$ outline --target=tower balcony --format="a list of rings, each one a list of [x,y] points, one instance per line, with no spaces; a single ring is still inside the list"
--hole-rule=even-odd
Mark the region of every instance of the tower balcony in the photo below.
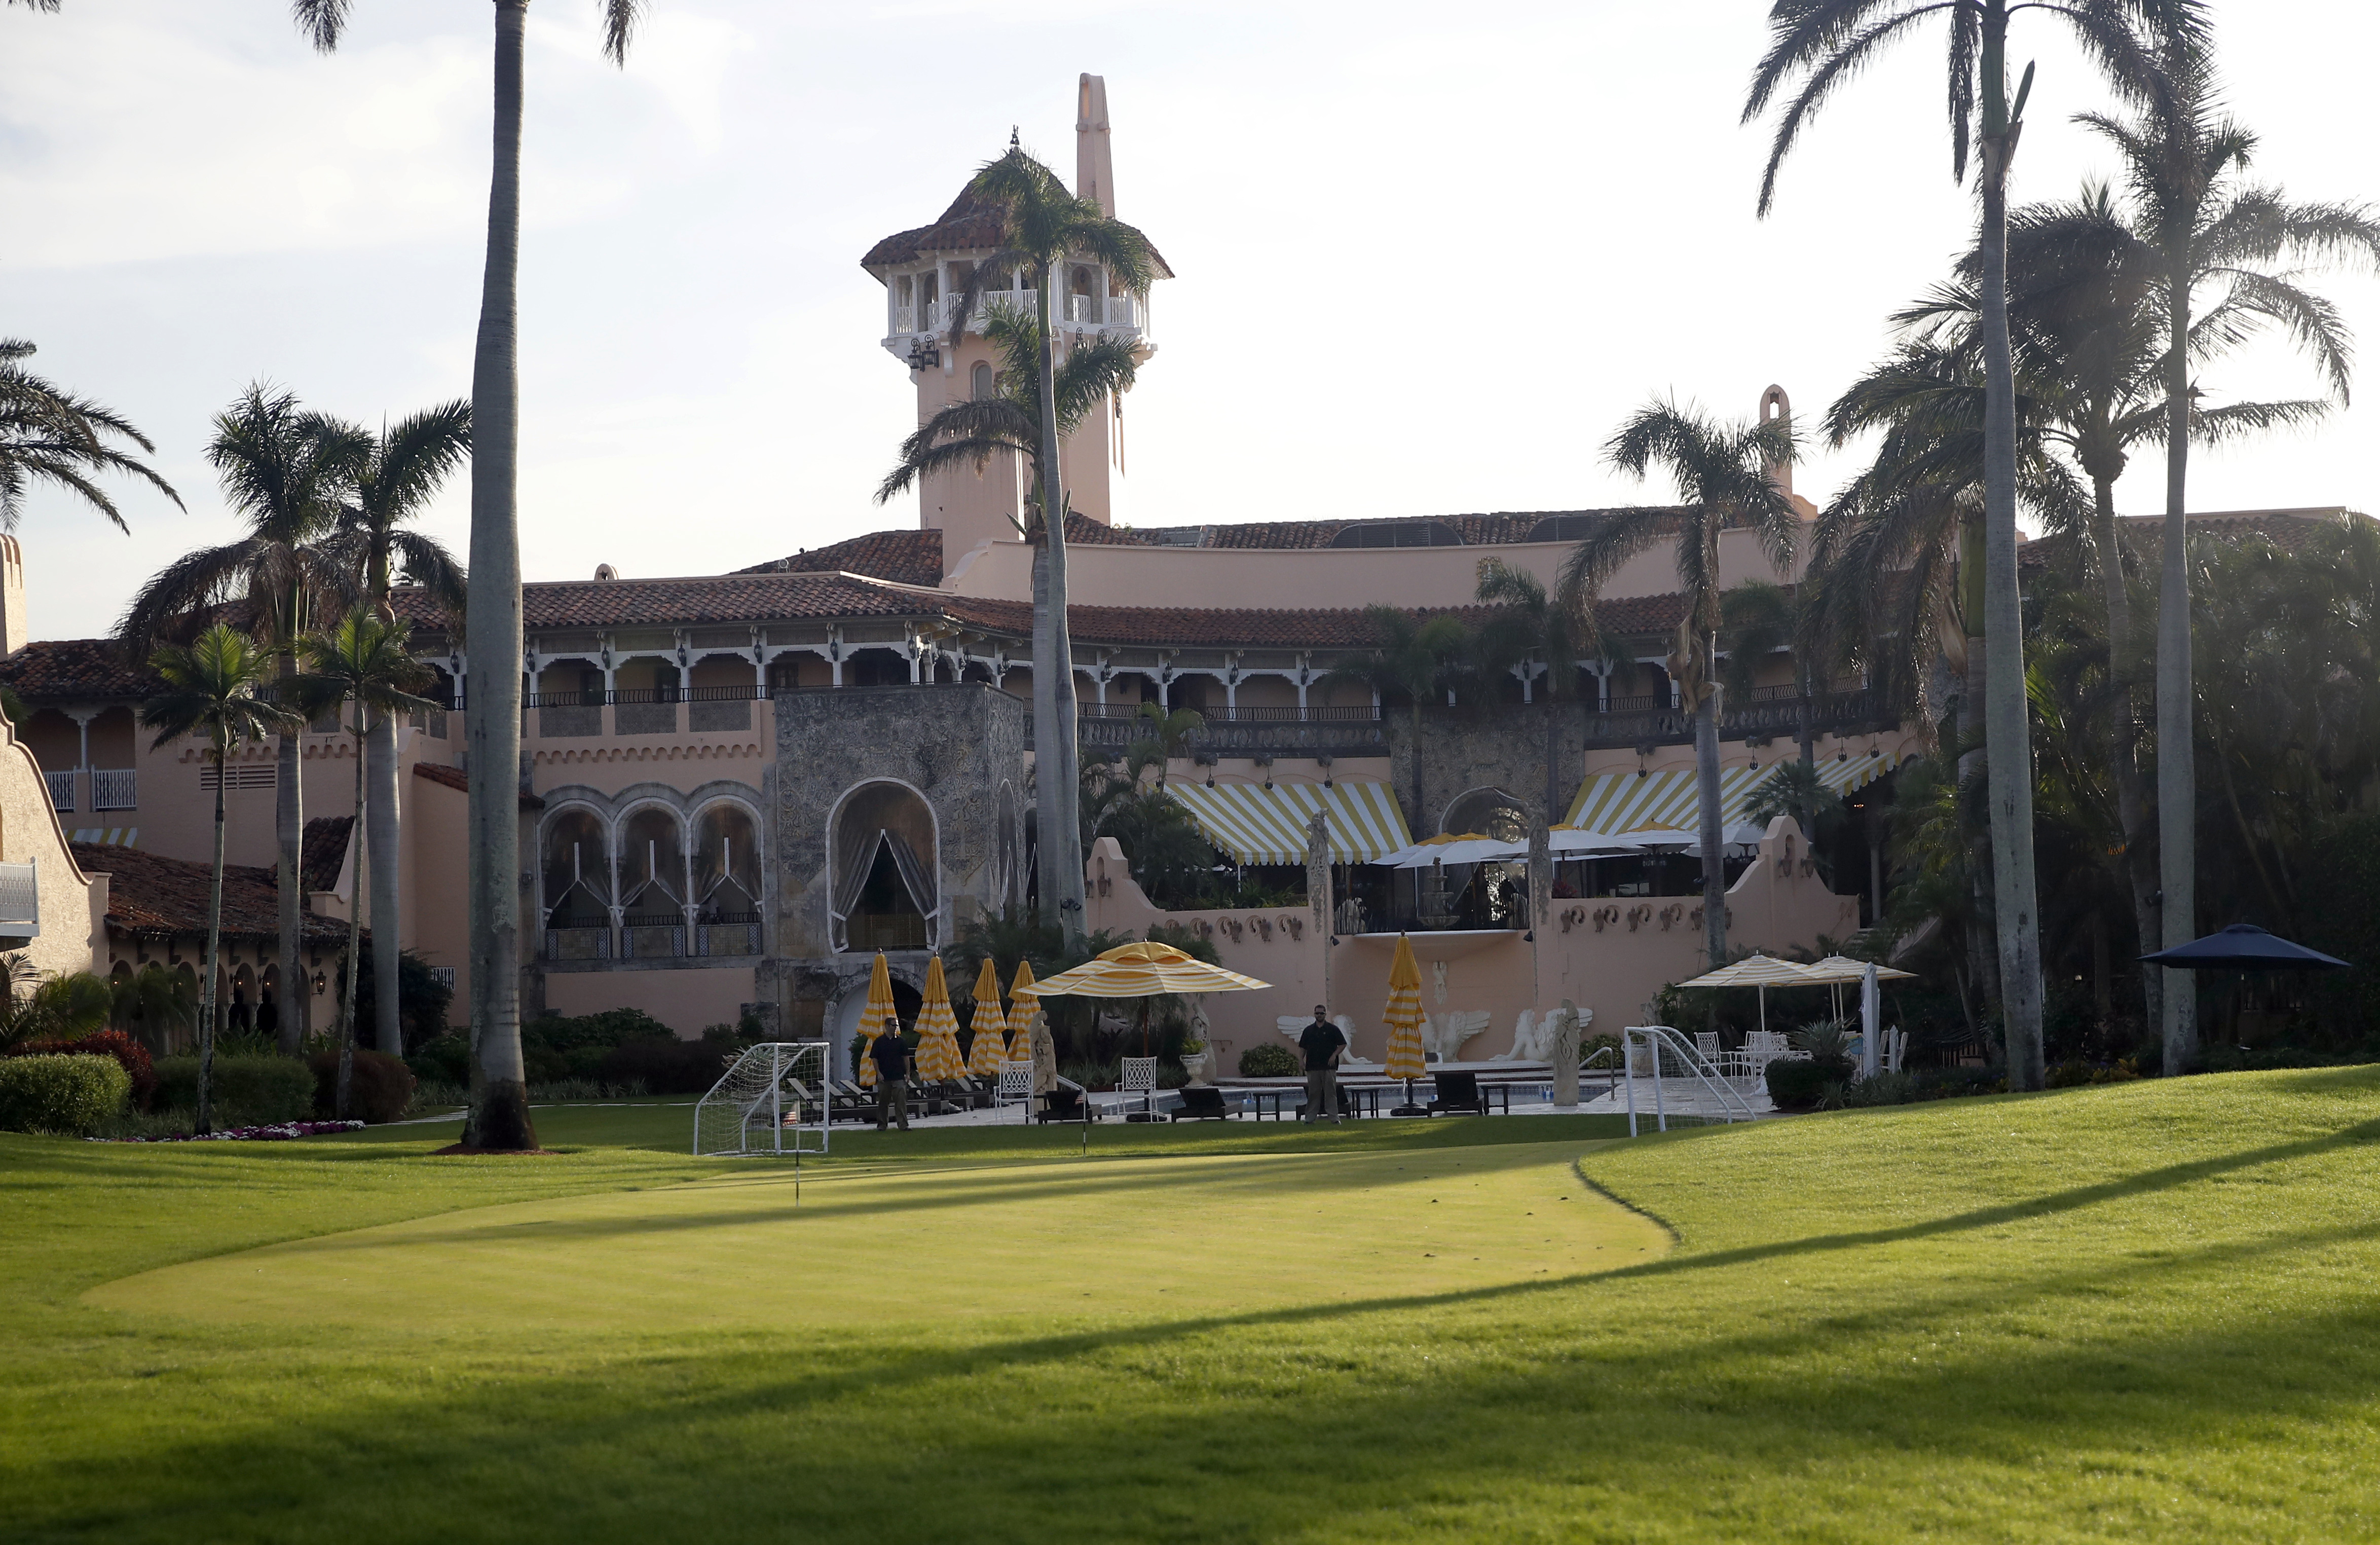
[[[1145,339],[1148,320],[1147,301],[1129,295],[1067,295],[1055,329],[1062,335],[1113,337],[1139,343]],[[947,335],[956,298],[944,297],[916,304],[892,303],[889,308],[890,333],[881,345],[895,357],[908,359],[938,335]],[[1030,316],[1038,311],[1037,297],[1030,291],[987,291],[968,320],[967,332],[982,335],[990,311],[1005,306]]]

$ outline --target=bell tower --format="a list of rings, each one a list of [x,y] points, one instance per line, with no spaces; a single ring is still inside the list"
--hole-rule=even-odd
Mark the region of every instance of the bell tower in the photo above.
[[[964,189],[934,224],[888,237],[863,257],[862,266],[887,287],[887,330],[881,346],[908,368],[917,391],[917,421],[921,425],[953,404],[998,396],[1009,388],[1004,361],[984,336],[985,316],[998,307],[1035,314],[1038,301],[1022,274],[995,274],[954,346],[950,329],[954,299],[1000,245],[1000,213]],[[1031,466],[1021,454],[993,452],[980,468],[965,462],[924,475],[918,485],[921,527],[941,530],[944,573],[986,541],[1016,539],[1031,491]],[[1060,275],[1052,324],[1060,357],[1085,340],[1123,339],[1144,361],[1152,354],[1147,300],[1123,292],[1102,264],[1087,258],[1070,260]],[[1103,524],[1111,523],[1124,468],[1122,402],[1114,393],[1084,416],[1061,446],[1062,476],[1074,513]],[[1075,192],[1112,218],[1116,213],[1110,128],[1103,78],[1084,73],[1078,79]],[[1172,276],[1160,259],[1157,275]]]

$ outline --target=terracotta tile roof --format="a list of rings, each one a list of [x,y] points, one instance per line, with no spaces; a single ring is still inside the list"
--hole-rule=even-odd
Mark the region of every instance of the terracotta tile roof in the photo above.
[[[2236,543],[2259,537],[2289,553],[2301,549],[2317,532],[2350,520],[2372,518],[2341,506],[2318,506],[2291,509],[2193,512],[2186,516],[2190,532]],[[2155,563],[2161,549],[2163,516],[2119,517],[2127,546],[2135,560]],[[2030,571],[2070,564],[2073,541],[2070,537],[2050,536],[2023,543],[2019,550],[2020,568]]]
[[[133,848],[75,843],[69,845],[83,872],[110,875],[107,926],[113,931],[142,938],[188,940],[202,944],[206,931],[212,870],[208,864],[171,858]],[[225,939],[247,942],[279,938],[277,880],[272,868],[225,866],[222,929]],[[308,913],[300,926],[307,943],[344,946],[346,923]]]
[[[905,584],[932,587],[940,585],[943,577],[942,531],[933,529],[888,530],[869,533],[733,572],[743,576],[784,572],[847,572]]]
[[[141,700],[154,695],[163,686],[149,671],[130,665],[113,639],[33,641],[0,662],[0,682],[13,688],[29,703],[107,700]]]
[[[413,775],[459,792],[468,793],[468,776],[462,769],[418,761],[413,768]],[[542,809],[546,804],[542,797],[531,793],[522,793],[518,806],[523,810]]]
[[[880,270],[905,265],[933,254],[992,249],[1000,246],[1002,224],[999,208],[975,196],[972,177],[936,222],[881,238],[861,260],[862,268],[881,277]],[[1160,277],[1172,277],[1173,273],[1151,246]]]
[[[938,596],[832,574],[795,573],[747,573],[668,578],[532,582],[523,587],[525,626],[533,629],[671,626],[858,617],[924,617],[940,610]],[[419,590],[407,588],[392,595],[398,612],[419,627],[443,627],[447,620]]]

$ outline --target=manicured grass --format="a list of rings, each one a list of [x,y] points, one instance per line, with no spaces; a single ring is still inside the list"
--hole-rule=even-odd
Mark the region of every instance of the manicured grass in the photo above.
[[[1089,1161],[1011,1129],[838,1138],[835,1161],[806,1167],[798,1210],[783,1166],[725,1166],[625,1145],[662,1134],[638,1112],[540,1112],[553,1157],[426,1159],[438,1129],[273,1148],[108,1148],[0,1137],[0,1274],[14,1305],[0,1375],[0,1486],[11,1539],[2370,1539],[2380,1482],[2380,1070],[2234,1076],[1847,1114],[1620,1143],[1549,1117],[1353,1128],[1096,1129]],[[1572,1165],[1651,1218],[1594,1198]]]

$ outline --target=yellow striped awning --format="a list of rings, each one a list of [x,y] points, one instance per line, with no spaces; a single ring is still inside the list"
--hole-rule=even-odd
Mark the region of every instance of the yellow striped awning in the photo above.
[[[1413,840],[1390,786],[1377,782],[1342,782],[1327,785],[1281,784],[1270,788],[1250,784],[1222,785],[1169,782],[1165,791],[1184,806],[1210,843],[1243,865],[1305,863],[1308,823],[1316,809],[1327,812],[1331,859],[1335,862],[1367,862],[1410,845]]]
[[[1700,814],[1696,772],[1689,767],[1645,773],[1623,772],[1596,774],[1583,782],[1564,823],[1580,831],[1617,834],[1654,831],[1675,832],[1691,841],[1698,830]],[[1900,758],[1893,752],[1882,752],[1818,760],[1815,765],[1822,784],[1844,796],[1893,770]],[[1773,761],[1758,768],[1740,765],[1721,768],[1721,822],[1730,841],[1741,840],[1732,833],[1744,823],[1743,811],[1754,791],[1783,763]]]

